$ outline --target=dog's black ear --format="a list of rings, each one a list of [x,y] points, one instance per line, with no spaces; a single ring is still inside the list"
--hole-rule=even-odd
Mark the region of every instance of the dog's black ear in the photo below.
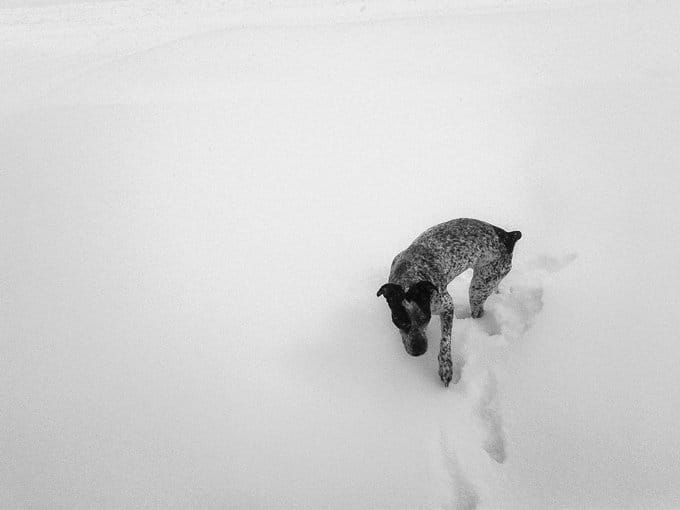
[[[377,292],[377,296],[384,296],[391,311],[393,323],[400,329],[404,331],[408,331],[410,327],[410,319],[408,313],[404,307],[403,302],[405,295],[403,288],[397,284],[389,283],[382,286]]]
[[[381,286],[377,293],[377,296],[383,296],[389,301],[397,298],[400,299],[404,296],[404,290],[400,285],[392,283],[388,283]]]
[[[430,314],[430,302],[432,293],[438,290],[436,286],[430,282],[423,280],[411,286],[405,296],[408,300],[416,303],[420,308],[424,312],[428,315]]]

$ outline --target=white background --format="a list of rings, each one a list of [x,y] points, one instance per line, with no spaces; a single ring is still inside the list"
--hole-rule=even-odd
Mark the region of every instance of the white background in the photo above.
[[[113,1],[85,3],[11,0],[0,8],[0,393],[1,413],[0,508],[680,508],[678,299],[680,232],[677,219],[680,152],[680,9],[676,2],[411,1]],[[512,270],[480,321],[469,319],[465,275],[454,285],[456,349],[467,361],[460,384],[444,390],[436,373],[437,319],[432,320],[429,353],[417,359],[406,356],[377,289],[386,281],[392,257],[428,226],[456,217],[475,217],[522,233]]]

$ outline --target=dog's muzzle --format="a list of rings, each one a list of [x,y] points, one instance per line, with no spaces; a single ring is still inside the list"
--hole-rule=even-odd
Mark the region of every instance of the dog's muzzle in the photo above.
[[[415,357],[420,356],[427,351],[427,339],[425,335],[417,330],[407,334],[402,332],[402,339],[405,350],[410,355]]]

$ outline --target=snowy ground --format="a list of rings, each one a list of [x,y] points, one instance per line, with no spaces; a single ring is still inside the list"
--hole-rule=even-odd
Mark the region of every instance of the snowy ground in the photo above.
[[[222,1],[156,0],[73,2],[10,0],[0,10],[0,391],[3,461],[0,465],[0,508],[680,508],[680,392],[677,320],[680,236],[675,215],[680,187],[680,4],[673,1],[623,2],[461,1]],[[461,383],[445,390],[437,377],[435,348],[419,359],[406,356],[377,288],[385,282],[392,257],[427,226],[456,217],[476,217],[522,233],[512,270],[480,321],[469,318],[465,273],[452,287],[456,309],[453,340],[465,363]],[[437,344],[437,318],[430,328],[431,346]]]

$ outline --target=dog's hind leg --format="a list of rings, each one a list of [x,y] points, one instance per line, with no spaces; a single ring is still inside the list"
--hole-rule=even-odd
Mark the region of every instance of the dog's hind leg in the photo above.
[[[454,371],[451,350],[451,341],[454,312],[453,302],[450,295],[445,290],[440,292],[441,308],[440,314],[441,334],[440,351],[438,356],[439,366],[439,376],[446,387],[450,382],[457,383],[460,379],[460,367],[456,366]]]
[[[499,264],[493,263],[482,266],[474,267],[474,272],[469,289],[469,296],[472,318],[481,318],[484,312],[483,306],[488,297],[498,288],[498,285],[505,275],[501,270]]]

